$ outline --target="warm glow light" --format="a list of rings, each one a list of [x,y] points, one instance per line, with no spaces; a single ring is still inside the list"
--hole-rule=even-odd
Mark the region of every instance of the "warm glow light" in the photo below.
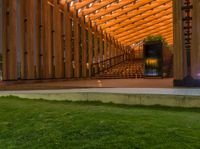
[[[61,5],[62,4],[65,4],[66,0],[60,0]]]
[[[158,59],[152,59],[154,58],[151,59],[147,59],[146,62],[148,65],[157,65],[158,63]]]

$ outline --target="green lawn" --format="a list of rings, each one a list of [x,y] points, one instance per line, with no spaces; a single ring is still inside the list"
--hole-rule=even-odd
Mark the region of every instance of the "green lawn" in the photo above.
[[[9,97],[5,98],[0,98],[0,148],[3,149],[12,148],[27,149],[32,148],[36,149],[41,148],[54,149],[58,148],[75,149],[150,149],[200,149],[200,109],[187,109],[175,108],[153,107],[142,107],[120,106],[109,104],[107,105],[99,103],[81,103],[63,102],[19,99],[14,97]]]

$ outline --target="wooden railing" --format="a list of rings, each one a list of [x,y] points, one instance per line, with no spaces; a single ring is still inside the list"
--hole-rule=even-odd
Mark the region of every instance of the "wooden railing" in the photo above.
[[[125,54],[119,55],[106,60],[95,63],[94,63],[91,65],[92,75],[93,76],[102,72],[111,68],[112,67],[124,62],[127,61],[131,60],[131,56],[132,57],[130,54],[126,53]]]

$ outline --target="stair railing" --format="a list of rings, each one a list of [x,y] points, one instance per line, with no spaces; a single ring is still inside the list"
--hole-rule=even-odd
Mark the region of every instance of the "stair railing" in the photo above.
[[[112,67],[124,62],[129,60],[131,59],[131,55],[127,53],[123,53],[125,54],[120,55],[107,59],[106,60],[95,63],[94,63],[91,65],[92,75],[93,76],[100,73],[105,71],[111,68]]]

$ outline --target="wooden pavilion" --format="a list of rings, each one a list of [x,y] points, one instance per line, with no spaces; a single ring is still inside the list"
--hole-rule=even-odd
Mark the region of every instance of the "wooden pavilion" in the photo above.
[[[3,60],[3,80],[34,79],[58,79],[81,78],[91,77],[93,73],[103,70],[108,65],[115,65],[129,58],[131,51],[134,51],[134,45],[143,41],[144,38],[150,35],[162,35],[170,45],[173,45],[174,53],[174,76],[175,84],[180,85],[183,79],[189,76],[197,81],[200,76],[200,53],[200,42],[199,38],[200,34],[198,26],[200,25],[200,18],[198,14],[200,9],[200,0],[119,0],[0,0],[0,37],[0,48]]]

